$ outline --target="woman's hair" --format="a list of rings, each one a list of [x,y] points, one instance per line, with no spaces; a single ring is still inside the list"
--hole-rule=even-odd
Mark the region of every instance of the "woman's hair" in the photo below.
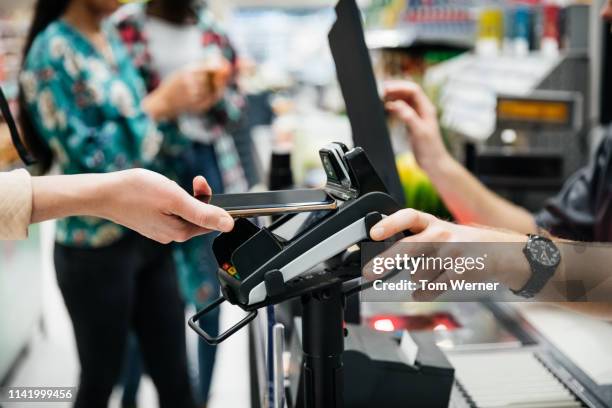
[[[195,17],[195,11],[198,4],[203,3],[202,1],[194,0],[154,0],[149,4],[154,3],[162,18],[168,21],[178,24],[182,24],[189,20],[189,18]]]
[[[38,132],[28,111],[23,92],[21,86],[18,99],[19,105],[19,121],[23,139],[28,148],[38,163],[40,172],[46,173],[51,166],[53,159],[53,155],[51,150],[46,142]],[[23,52],[22,70],[24,67],[27,56],[37,35],[43,31],[54,21],[60,18],[65,11],[71,0],[37,0],[32,21],[26,40]]]

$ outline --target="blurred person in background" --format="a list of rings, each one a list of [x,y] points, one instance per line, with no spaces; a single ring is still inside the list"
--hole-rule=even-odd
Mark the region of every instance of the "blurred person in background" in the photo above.
[[[194,90],[200,78],[194,70],[177,71],[149,93],[114,28],[104,20],[120,6],[118,0],[39,0],[35,7],[33,20],[25,46],[23,66],[20,76],[20,119],[25,142],[40,164],[40,170],[47,171],[54,163],[63,174],[107,172],[142,166],[162,172],[163,157],[182,143],[159,130],[157,123],[177,117],[184,112],[201,112],[209,101]],[[113,387],[120,373],[127,336],[130,328],[136,333],[147,368],[157,389],[161,407],[195,407],[189,381],[185,340],[184,307],[179,291],[171,247],[158,244],[109,221],[91,217],[78,216],[57,221],[54,257],[58,283],[73,324],[81,368],[80,381],[75,403],[77,407],[106,407]]]
[[[186,188],[190,188],[190,180],[197,174],[202,174],[216,193],[245,192],[248,186],[233,135],[242,119],[246,100],[237,87],[237,56],[228,38],[204,3],[196,0],[152,0],[146,3],[130,4],[116,12],[113,19],[138,71],[144,79],[148,92],[155,92],[163,82],[182,70],[190,70],[200,75],[200,81],[189,85],[207,101],[199,113],[185,113],[165,123],[162,130],[165,134],[188,140],[188,147],[173,152],[166,167],[172,177],[178,177],[179,183]],[[218,266],[212,250],[213,234],[176,245],[175,256],[184,298],[198,309],[220,295],[216,274]],[[198,340],[198,375],[194,382],[198,404],[204,407],[208,399],[215,357],[216,348]],[[139,375],[139,371],[133,367],[139,360],[133,355],[128,355],[123,402],[124,406],[134,406]],[[219,316],[218,312],[211,313],[199,322],[204,330],[214,335],[219,332]]]

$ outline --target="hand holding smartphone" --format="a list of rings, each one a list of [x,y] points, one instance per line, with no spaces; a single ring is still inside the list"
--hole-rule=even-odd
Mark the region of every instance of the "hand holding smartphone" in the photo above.
[[[310,189],[303,189],[301,190],[287,190],[234,194],[222,194],[210,196],[196,196],[197,199],[207,203],[224,209],[234,218],[263,216],[316,211],[333,210],[337,208],[337,201],[324,190]]]

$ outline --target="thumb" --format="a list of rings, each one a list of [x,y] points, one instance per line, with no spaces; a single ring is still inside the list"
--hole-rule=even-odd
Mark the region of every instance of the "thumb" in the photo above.
[[[224,210],[218,207],[206,204],[193,197],[185,193],[179,201],[175,214],[187,221],[199,227],[211,230],[215,230],[225,232],[232,231],[234,224],[233,218]]]
[[[212,194],[212,190],[207,181],[203,176],[196,176],[193,180],[193,192],[194,196],[201,196],[199,195],[211,196]]]
[[[390,238],[397,234],[408,230],[414,234],[419,234],[428,228],[430,223],[436,218],[428,214],[412,209],[403,209],[391,215],[384,218],[372,227],[370,231],[370,235],[373,240],[380,241]]]

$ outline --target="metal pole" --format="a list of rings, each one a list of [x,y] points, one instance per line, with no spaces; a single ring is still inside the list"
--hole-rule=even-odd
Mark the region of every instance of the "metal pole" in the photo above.
[[[303,312],[302,331],[304,358],[303,372],[304,386],[304,402],[306,408],[343,408],[343,372],[342,355],[344,347],[344,330],[343,326],[344,300],[340,283],[302,297]]]

